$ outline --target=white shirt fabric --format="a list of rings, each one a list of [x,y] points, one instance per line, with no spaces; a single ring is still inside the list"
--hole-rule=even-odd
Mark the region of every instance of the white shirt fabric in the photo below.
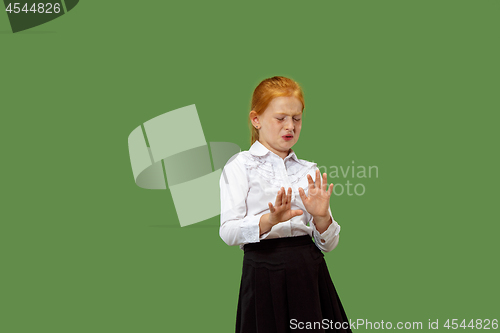
[[[239,245],[242,250],[245,244],[258,242],[264,239],[309,235],[314,238],[316,246],[325,253],[334,249],[339,241],[340,226],[333,218],[330,207],[329,212],[333,223],[321,234],[317,231],[313,222],[313,217],[306,211],[297,188],[302,187],[308,196],[308,185],[307,174],[311,175],[314,182],[316,178],[317,164],[303,160],[297,158],[293,150],[284,159],[269,150],[257,140],[248,151],[243,151],[233,156],[225,166],[220,179],[221,211],[221,217],[220,236],[227,245]],[[301,209],[304,213],[287,221],[276,224],[270,231],[260,236],[259,222],[262,215],[270,213],[268,202],[275,204],[277,194],[281,187],[285,188],[288,194],[288,188],[292,187],[291,204],[291,210]]]

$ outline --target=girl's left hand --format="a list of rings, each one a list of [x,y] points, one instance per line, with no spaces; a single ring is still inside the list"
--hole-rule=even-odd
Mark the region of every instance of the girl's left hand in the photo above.
[[[318,168],[316,171],[316,180],[314,183],[312,178],[309,174],[307,175],[308,181],[308,192],[309,196],[307,197],[303,188],[299,187],[299,194],[306,209],[313,217],[326,218],[329,214],[328,209],[330,205],[330,197],[333,190],[333,185],[331,183],[327,191],[327,175],[325,172],[323,175],[323,182],[321,182],[320,172]]]

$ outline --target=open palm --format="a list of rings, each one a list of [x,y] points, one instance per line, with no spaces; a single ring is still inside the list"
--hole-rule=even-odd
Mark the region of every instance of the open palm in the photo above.
[[[288,188],[288,195],[283,187],[278,191],[278,192],[274,206],[269,201],[268,205],[270,210],[269,220],[272,225],[276,225],[278,223],[287,221],[296,216],[304,214],[302,210],[291,210],[291,199],[292,189]]]
[[[330,197],[333,190],[333,184],[327,185],[327,175],[325,172],[323,175],[323,181],[321,181],[321,176],[319,169],[316,172],[316,181],[314,182],[310,174],[307,175],[308,181],[308,195],[307,197],[303,188],[299,188],[299,194],[306,209],[311,215],[319,217],[325,217],[329,215],[328,209],[330,205]]]

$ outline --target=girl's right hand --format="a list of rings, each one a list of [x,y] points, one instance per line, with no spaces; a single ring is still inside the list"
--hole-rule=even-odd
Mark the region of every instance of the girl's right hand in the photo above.
[[[300,210],[291,210],[291,199],[292,189],[288,187],[288,195],[283,186],[278,192],[274,206],[269,201],[268,205],[270,210],[269,217],[269,223],[273,226],[281,222],[287,221],[296,216],[302,215],[304,211]]]

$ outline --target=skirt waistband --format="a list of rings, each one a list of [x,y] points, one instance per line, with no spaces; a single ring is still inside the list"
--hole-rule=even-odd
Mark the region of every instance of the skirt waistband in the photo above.
[[[292,247],[308,245],[313,243],[311,236],[307,235],[301,235],[303,236],[285,237],[281,238],[265,239],[255,243],[249,243],[245,244],[243,248],[245,253],[249,251],[269,250],[270,249],[288,247]]]

